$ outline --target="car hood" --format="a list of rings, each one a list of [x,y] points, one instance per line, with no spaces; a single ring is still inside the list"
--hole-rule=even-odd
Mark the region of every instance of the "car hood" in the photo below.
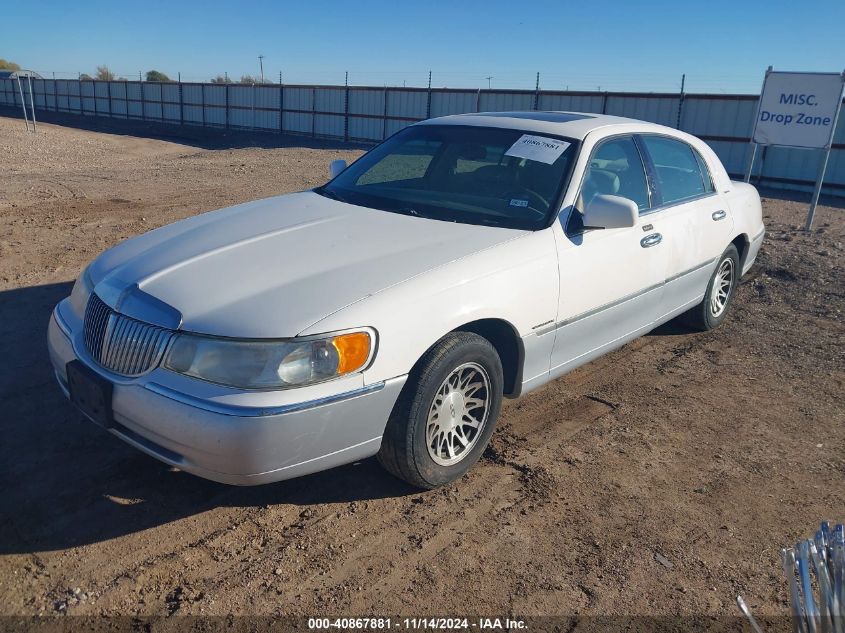
[[[332,313],[381,290],[459,258],[525,234],[518,230],[445,222],[370,209],[335,201],[310,191],[251,202],[187,219],[129,240],[103,253],[88,269],[97,294],[113,308],[131,316],[160,325],[219,336],[269,338],[293,336]]]

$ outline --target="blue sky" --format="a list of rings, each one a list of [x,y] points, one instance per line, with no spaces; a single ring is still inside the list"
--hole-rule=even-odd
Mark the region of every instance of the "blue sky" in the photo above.
[[[258,55],[263,53],[265,76],[277,79],[282,70],[285,83],[342,83],[348,69],[351,84],[390,85],[425,85],[430,69],[435,87],[488,87],[513,88],[533,88],[535,73],[540,71],[542,89],[676,91],[684,72],[689,92],[759,92],[764,70],[770,64],[781,70],[842,71],[845,67],[845,42],[842,38],[845,4],[842,0],[769,1],[719,0],[637,2],[608,0],[601,2],[521,2],[513,0],[431,2],[302,0],[298,2],[229,1],[186,2],[56,1],[8,2],[0,20],[0,56],[49,76],[74,77],[79,71],[93,74],[97,65],[106,63],[115,73],[130,78],[152,68],[189,80],[204,81],[215,74],[259,74]]]

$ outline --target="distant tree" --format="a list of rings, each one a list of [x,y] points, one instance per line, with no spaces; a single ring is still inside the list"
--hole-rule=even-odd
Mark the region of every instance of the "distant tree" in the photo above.
[[[80,80],[91,80],[94,78],[93,77],[86,73],[81,73],[79,77]]]
[[[22,69],[18,64],[4,59],[0,58],[0,69],[15,71]]]
[[[169,82],[173,81],[164,73],[156,70],[151,70],[146,73],[146,81],[151,82]]]
[[[97,71],[95,77],[95,79],[103,81],[112,81],[115,79],[115,75],[106,65],[102,65],[97,67]]]
[[[220,84],[233,83],[231,79],[228,76],[218,75],[210,79],[213,84]]]
[[[244,84],[257,84],[261,83],[259,79],[254,77],[250,75],[242,75],[240,79],[239,83]]]

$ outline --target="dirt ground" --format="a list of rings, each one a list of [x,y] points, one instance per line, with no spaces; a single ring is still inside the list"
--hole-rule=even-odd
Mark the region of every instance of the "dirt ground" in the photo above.
[[[265,137],[256,148],[236,135],[218,142],[175,142],[40,124],[37,135],[26,135],[21,121],[0,116],[0,511],[0,615],[334,614],[341,615],[594,614],[735,615],[738,593],[757,615],[786,613],[786,592],[778,549],[813,531],[822,519],[845,521],[845,418],[843,414],[844,204],[819,207],[815,232],[801,232],[807,202],[765,197],[764,206],[768,234],[755,268],[742,282],[728,321],[714,333],[698,334],[670,324],[520,400],[507,402],[489,450],[465,478],[443,489],[422,494],[391,478],[372,460],[301,479],[255,488],[230,488],[170,469],[88,423],[64,400],[51,374],[44,338],[50,311],[88,260],[122,239],[190,215],[252,199],[308,188],[324,181],[330,160],[355,158],[361,151],[303,139]]]

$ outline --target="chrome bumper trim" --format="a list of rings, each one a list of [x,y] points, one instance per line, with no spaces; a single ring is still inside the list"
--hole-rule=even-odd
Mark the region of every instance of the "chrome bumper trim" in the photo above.
[[[144,386],[147,390],[180,403],[215,413],[238,417],[264,417],[281,415],[308,410],[363,396],[380,391],[385,387],[385,382],[375,383],[362,388],[308,401],[272,407],[259,407],[223,404],[188,395],[150,381]]]
[[[72,340],[71,328],[70,327],[65,320],[59,308],[61,304],[57,304],[53,311],[53,315],[58,326],[65,336],[70,340]]]

